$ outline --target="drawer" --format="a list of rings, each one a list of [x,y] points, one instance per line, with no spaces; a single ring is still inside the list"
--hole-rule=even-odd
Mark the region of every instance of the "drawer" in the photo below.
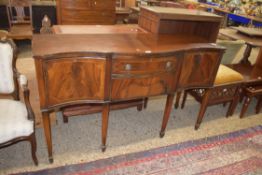
[[[103,0],[92,0],[92,8],[95,10],[113,10],[114,12],[116,3],[114,0],[105,0],[107,1]]]
[[[91,0],[60,0],[60,8],[64,8],[69,10],[73,9],[71,10],[82,10],[80,9],[84,10],[91,9],[91,2],[92,4]]]
[[[77,10],[70,10],[62,9],[62,14],[64,15],[60,18],[62,18],[62,24],[114,24],[115,22],[115,13],[114,13],[111,11],[97,12],[93,11]]]
[[[114,76],[120,76],[141,75],[159,73],[174,71],[176,69],[177,63],[177,59],[173,56],[174,57],[156,58],[140,58],[142,59],[137,58],[125,57],[113,59],[113,61],[112,72]]]
[[[112,66],[112,77],[111,98],[112,100],[133,99],[165,94],[167,93],[171,93],[175,91],[177,79],[179,71],[178,70],[179,60],[174,55],[169,57],[147,58],[138,58],[128,57],[114,58]]]
[[[173,72],[162,73],[151,75],[144,77],[143,76],[139,77],[122,78],[116,79],[112,79],[111,95],[111,99],[114,101],[120,100],[135,99],[144,98],[144,97],[160,95],[174,92],[175,90],[178,71]]]

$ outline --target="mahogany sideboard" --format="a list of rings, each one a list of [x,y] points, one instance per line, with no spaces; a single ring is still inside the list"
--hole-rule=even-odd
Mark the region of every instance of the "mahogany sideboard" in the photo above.
[[[210,35],[199,32],[200,26],[194,22],[200,20],[207,14],[189,11],[184,20],[181,14],[178,19],[174,13],[170,15],[162,15],[161,20],[152,20],[156,24],[163,20],[168,21],[177,26],[181,30],[174,32],[171,31],[166,33],[148,31],[148,27],[142,22],[143,25],[120,26],[55,26],[53,29],[56,34],[48,34],[34,35],[32,42],[33,55],[35,62],[38,85],[40,100],[40,106],[42,113],[44,129],[48,148],[49,161],[53,162],[51,130],[49,114],[54,111],[58,111],[65,107],[73,105],[92,104],[102,104],[102,151],[106,150],[106,139],[107,135],[108,119],[110,107],[113,103],[139,99],[160,95],[167,95],[166,105],[164,110],[164,114],[160,132],[160,137],[164,136],[166,127],[172,107],[173,98],[176,91],[191,88],[197,88],[212,87],[220,61],[225,49],[212,43],[215,39],[218,29],[214,30],[215,34]],[[211,26],[219,24],[218,16],[214,16],[209,18]],[[207,26],[207,20],[203,30],[211,30]],[[183,22],[187,24],[185,30],[181,26]],[[162,14],[165,14],[163,10],[158,8],[156,14],[160,10]],[[179,25],[175,24],[174,20],[179,21]],[[194,16],[193,21],[189,16]],[[187,29],[191,25],[191,29]],[[151,23],[144,22],[150,25]]]

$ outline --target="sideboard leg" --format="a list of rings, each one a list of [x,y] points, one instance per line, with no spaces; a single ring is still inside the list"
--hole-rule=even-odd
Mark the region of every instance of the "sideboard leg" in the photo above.
[[[53,159],[52,146],[52,137],[51,128],[50,121],[50,117],[48,112],[44,112],[42,113],[43,123],[45,136],[47,145],[48,151],[49,162],[52,163],[53,163]]]
[[[183,91],[178,91],[176,94],[175,108],[177,109],[179,107],[179,103],[182,92]]]
[[[162,123],[161,132],[160,130],[160,135],[161,139],[165,134],[165,131],[167,124],[170,114],[172,107],[173,100],[174,98],[174,94],[169,94],[167,97],[165,109],[163,118]]]
[[[106,143],[107,135],[108,123],[109,111],[110,107],[109,109],[109,104],[104,104],[102,114],[102,144],[101,148],[103,153],[106,149]]]

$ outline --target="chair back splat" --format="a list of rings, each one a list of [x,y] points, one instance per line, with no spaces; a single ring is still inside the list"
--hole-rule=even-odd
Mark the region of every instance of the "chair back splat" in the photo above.
[[[32,1],[30,0],[10,0],[8,1],[7,10],[7,14],[9,22],[9,37],[13,39],[31,39],[32,37],[33,24],[32,19]]]

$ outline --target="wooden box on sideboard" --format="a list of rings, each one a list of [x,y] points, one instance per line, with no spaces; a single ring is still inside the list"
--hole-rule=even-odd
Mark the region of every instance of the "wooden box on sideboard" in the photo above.
[[[178,8],[154,7],[141,7],[138,25],[148,31],[157,34],[185,34],[189,36],[198,36],[207,39],[208,42],[215,42],[219,31],[220,23],[222,18],[220,16],[212,14],[207,12],[196,10],[190,10]]]

